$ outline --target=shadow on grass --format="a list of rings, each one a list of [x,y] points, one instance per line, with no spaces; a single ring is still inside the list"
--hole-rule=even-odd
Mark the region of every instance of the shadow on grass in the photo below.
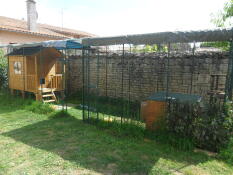
[[[18,141],[34,147],[54,153],[66,160],[73,162],[85,168],[104,174],[121,174],[125,173],[148,174],[152,171],[156,172],[161,170],[156,169],[155,164],[161,159],[171,160],[175,162],[182,163],[182,167],[171,167],[174,165],[169,165],[173,171],[179,171],[179,169],[189,165],[195,165],[210,160],[210,158],[202,154],[190,152],[183,152],[177,151],[168,146],[154,143],[156,142],[133,139],[129,137],[118,137],[113,135],[105,130],[98,129],[97,127],[87,124],[71,116],[62,117],[62,113],[52,117],[52,118],[8,132],[2,134],[3,136],[10,137]],[[164,172],[167,168],[162,168]]]

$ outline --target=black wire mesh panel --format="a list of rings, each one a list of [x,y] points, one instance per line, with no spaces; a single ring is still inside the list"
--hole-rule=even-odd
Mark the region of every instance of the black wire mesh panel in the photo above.
[[[94,122],[100,120],[108,122],[112,122],[113,121],[121,123],[125,122],[140,121],[140,102],[131,99],[131,76],[132,62],[130,57],[125,58],[125,46],[124,45],[120,46],[116,46],[121,48],[117,50],[111,50],[107,47],[102,48],[93,50],[83,50],[82,63],[83,84],[82,99],[83,121]],[[115,53],[116,57],[113,57]],[[128,52],[129,56],[131,54]]]

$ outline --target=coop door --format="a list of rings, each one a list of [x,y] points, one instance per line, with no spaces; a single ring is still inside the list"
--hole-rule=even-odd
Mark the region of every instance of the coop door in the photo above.
[[[24,57],[16,56],[12,57],[10,57],[9,62],[9,67],[10,75],[9,80],[10,80],[9,84],[10,88],[20,90],[24,90],[24,60],[23,62]]]

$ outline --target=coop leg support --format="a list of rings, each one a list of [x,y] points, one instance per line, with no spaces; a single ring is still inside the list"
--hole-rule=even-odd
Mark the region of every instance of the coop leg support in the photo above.
[[[36,98],[36,101],[42,101],[42,97],[41,93],[37,93],[35,94]]]
[[[21,91],[22,98],[24,99],[25,97],[25,91]]]
[[[10,89],[11,96],[12,95],[14,95],[14,89]]]

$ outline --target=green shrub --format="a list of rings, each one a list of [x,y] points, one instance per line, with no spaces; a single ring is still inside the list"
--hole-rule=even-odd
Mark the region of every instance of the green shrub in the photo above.
[[[222,107],[218,105],[214,104],[208,106],[208,109],[206,113],[196,119],[194,123],[195,128],[193,132],[193,136],[196,142],[197,146],[213,151],[220,151],[220,148],[228,144],[230,136],[231,136],[233,129],[233,120],[231,104],[230,103],[226,103]]]
[[[4,57],[4,53],[3,50],[0,49],[0,89],[2,88],[6,88],[8,84],[7,85],[8,81],[7,70],[8,69],[7,58]]]
[[[180,103],[176,101],[171,103],[170,106],[168,114],[166,117],[166,125],[169,132],[175,133],[183,137],[191,137],[193,132],[194,126],[195,128],[194,123],[195,119],[198,117],[200,112],[199,107],[200,109],[199,104],[185,103]]]
[[[49,114],[55,111],[50,104],[45,104],[41,102],[35,101],[30,104],[31,105],[26,106],[26,110],[28,110],[34,113],[43,114]]]
[[[228,51],[230,47],[230,42],[226,41],[222,41],[220,42],[205,42],[201,43],[201,47],[209,47],[218,48],[225,51]]]
[[[228,163],[232,165],[233,163],[233,137],[232,137],[226,146],[221,149],[219,155],[219,157]]]
[[[219,104],[213,104],[206,106],[205,110],[201,109],[199,105],[195,104],[185,104],[173,103],[171,107],[169,114],[166,119],[168,131],[185,138],[190,138],[195,144],[198,147],[212,151],[219,152],[220,148],[228,143],[230,136],[233,130],[233,121],[232,108],[230,103],[227,103],[222,106]]]
[[[194,144],[193,140],[187,137],[183,137],[183,136],[176,134],[178,133],[173,133],[167,130],[157,130],[153,132],[149,131],[148,130],[146,136],[149,137],[149,138],[164,144],[169,145],[179,150],[186,151],[191,151],[193,150],[195,145]]]

